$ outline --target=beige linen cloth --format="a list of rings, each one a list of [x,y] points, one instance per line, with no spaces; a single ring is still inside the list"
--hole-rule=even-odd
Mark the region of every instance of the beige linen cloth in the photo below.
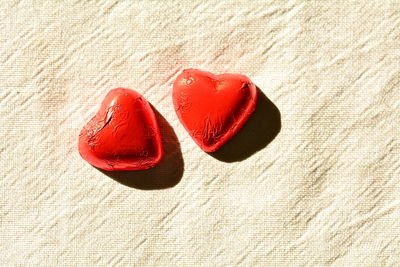
[[[83,1],[2,1],[0,5],[0,174],[0,266],[89,266],[93,265],[184,266],[400,266],[400,1]],[[163,133],[166,155],[160,166],[148,172],[114,174],[100,172],[81,159],[77,150],[79,130],[95,113],[107,92],[116,86],[136,89],[156,108]],[[171,87],[174,79],[183,69],[192,67],[219,73],[230,72],[248,75],[261,90],[257,111],[243,130],[219,153],[210,155],[202,151],[192,140],[179,122],[172,106]]]

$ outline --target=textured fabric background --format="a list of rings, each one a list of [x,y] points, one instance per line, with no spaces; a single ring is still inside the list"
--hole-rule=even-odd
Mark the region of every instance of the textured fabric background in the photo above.
[[[355,266],[396,266],[400,260],[400,1],[275,1],[58,1],[4,1],[0,2],[0,174],[0,265],[54,265],[220,266],[316,265]],[[77,150],[78,135],[81,128],[96,112],[102,99],[110,89],[121,86],[131,88],[143,94],[157,109],[167,155],[159,168],[146,172],[114,174],[100,172],[81,159]],[[241,73],[250,77],[260,89],[261,99],[255,114],[240,134],[219,153],[211,156],[199,149],[180,124],[172,107],[171,90],[172,81],[183,68],[199,68],[217,73],[228,72]]]

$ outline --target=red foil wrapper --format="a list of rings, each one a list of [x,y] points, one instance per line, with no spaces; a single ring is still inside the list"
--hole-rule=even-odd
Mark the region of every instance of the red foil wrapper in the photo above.
[[[82,129],[79,136],[79,152],[82,158],[94,166],[101,169],[110,171],[125,170],[141,170],[153,167],[159,163],[163,155],[163,151],[159,127],[154,113],[150,105],[145,98],[135,91],[130,89],[122,88],[117,88],[110,91],[106,96],[101,105],[100,109],[97,113]]]
[[[238,74],[227,74],[215,75],[209,72],[195,69],[186,69],[176,78],[173,88],[173,101],[176,112],[181,122],[192,138],[205,152],[213,152],[217,150],[239,131],[248,119],[255,109],[257,100],[257,88],[248,77]]]

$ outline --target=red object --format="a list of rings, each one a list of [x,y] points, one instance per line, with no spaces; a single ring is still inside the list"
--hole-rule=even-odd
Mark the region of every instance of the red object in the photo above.
[[[206,152],[213,152],[217,150],[239,131],[256,108],[257,92],[256,86],[252,83],[248,77],[238,74],[227,74],[215,75],[209,72],[193,69],[186,69],[176,78],[173,88],[173,101],[176,112],[181,122],[195,142]]]
[[[79,150],[81,157],[94,166],[101,169],[110,171],[125,170],[138,170],[147,169],[153,167],[159,163],[163,155],[162,143],[158,124],[154,113],[149,103],[140,94],[133,90],[122,88],[117,88],[110,91],[106,96],[101,105],[100,109],[97,113],[84,127],[80,132],[79,141]]]

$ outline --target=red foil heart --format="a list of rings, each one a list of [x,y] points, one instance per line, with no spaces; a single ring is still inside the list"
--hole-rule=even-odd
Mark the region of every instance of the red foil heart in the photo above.
[[[252,83],[248,77],[238,74],[227,74],[215,75],[209,72],[193,69],[186,69],[176,78],[173,88],[173,101],[176,112],[181,122],[190,135],[199,146],[206,152],[213,152],[217,150],[239,131],[248,119],[255,109],[257,100],[257,91],[256,86]]]
[[[130,89],[122,88],[117,88],[110,91],[106,96],[101,105],[100,109],[97,113],[82,129],[79,136],[79,152],[83,159],[98,168],[111,171],[124,170],[138,170],[147,169],[153,167],[159,163],[163,155],[163,151],[159,127],[154,113],[150,105],[145,98],[135,91]]]

